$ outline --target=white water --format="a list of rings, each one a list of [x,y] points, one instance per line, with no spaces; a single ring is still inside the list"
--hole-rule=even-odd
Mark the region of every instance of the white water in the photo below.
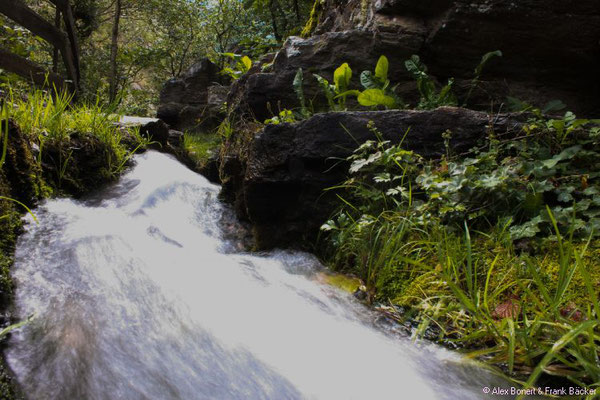
[[[227,212],[217,200],[219,188],[167,156],[152,151],[137,157],[137,166],[113,186],[86,201],[52,200],[35,210],[39,224],[31,222],[19,242],[13,274],[16,284],[16,314],[22,318],[35,313],[35,320],[12,336],[6,356],[26,394],[32,400],[53,399],[326,399],[487,399],[481,388],[498,384],[498,379],[478,367],[459,362],[459,356],[435,346],[416,346],[407,339],[373,325],[375,314],[353,300],[351,296],[314,281],[315,272],[322,268],[312,255],[277,251],[266,255],[237,254],[223,236],[219,223]]]

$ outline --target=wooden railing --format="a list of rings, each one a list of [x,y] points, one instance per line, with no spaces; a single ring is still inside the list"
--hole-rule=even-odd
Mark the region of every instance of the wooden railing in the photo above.
[[[64,23],[65,31],[44,19],[20,0],[0,0],[0,12],[10,19],[51,44],[61,54],[66,72],[66,78],[54,72],[48,71],[41,66],[16,54],[0,49],[0,68],[32,80],[35,84],[43,85],[47,82],[58,87],[66,87],[75,92],[79,90],[80,80],[79,49],[72,10],[68,0],[49,0],[55,5],[57,13],[61,13]]]

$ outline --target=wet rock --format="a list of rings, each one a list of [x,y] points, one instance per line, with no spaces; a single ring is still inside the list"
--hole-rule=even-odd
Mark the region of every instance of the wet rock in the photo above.
[[[140,128],[140,135],[143,137],[159,144],[162,146],[166,146],[169,138],[169,133],[170,127],[163,120],[159,120],[150,122]]]
[[[205,131],[215,128],[223,118],[223,104],[226,98],[228,87],[219,85],[223,77],[219,74],[218,67],[207,59],[203,59],[190,68],[182,78],[169,80],[164,86],[160,94],[160,103],[157,113],[157,117],[163,120],[173,128],[182,131]]]
[[[10,191],[9,195],[14,199],[29,206],[33,206],[40,197],[41,186],[41,182],[38,177],[41,171],[32,150],[33,145],[26,136],[16,125],[13,121],[9,121],[9,126],[6,159],[0,174],[5,176]],[[37,150],[39,154],[39,146]],[[4,121],[2,125],[4,128]]]
[[[44,180],[49,183],[61,193],[78,197],[97,189],[101,185],[110,182],[113,178],[110,170],[119,167],[106,162],[109,160],[118,160],[112,147],[103,142],[97,137],[91,134],[75,132],[70,137],[70,141],[46,141],[42,154],[42,169]]]
[[[371,120],[385,139],[397,144],[408,131],[403,145],[427,157],[438,157],[444,152],[442,133],[449,129],[452,133],[451,145],[456,153],[469,151],[478,141],[484,140],[491,128],[498,137],[515,134],[521,130],[522,116],[510,114],[489,115],[485,113],[460,108],[446,107],[436,110],[426,111],[402,110],[389,111],[343,112],[318,114],[307,120],[294,124],[268,125],[235,154],[232,149],[225,150],[221,159],[221,173],[224,197],[234,204],[239,215],[247,218],[253,225],[257,247],[264,248],[283,246],[296,246],[300,243],[314,243],[319,227],[330,215],[338,205],[335,193],[324,189],[337,185],[346,179],[348,166],[344,161],[360,144],[376,137],[367,125]]]

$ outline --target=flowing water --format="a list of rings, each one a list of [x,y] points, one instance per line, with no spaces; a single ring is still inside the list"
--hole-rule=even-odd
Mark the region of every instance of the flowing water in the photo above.
[[[314,276],[323,268],[310,254],[277,251],[262,255],[237,253],[234,244],[225,238],[221,226],[229,211],[217,201],[218,187],[190,171],[169,156],[152,151],[136,157],[137,165],[118,182],[84,201],[50,200],[34,211],[40,224],[29,221],[26,233],[20,238],[13,274],[16,285],[16,314],[22,318],[35,314],[33,321],[12,336],[5,356],[29,399],[91,400],[106,399],[464,399],[486,398],[481,389],[502,383],[481,367],[465,364],[456,354],[432,345],[417,345],[393,330],[375,322],[377,315],[347,295],[317,281]]]

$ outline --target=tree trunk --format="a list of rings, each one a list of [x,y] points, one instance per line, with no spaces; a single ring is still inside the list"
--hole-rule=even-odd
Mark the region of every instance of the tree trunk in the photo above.
[[[117,62],[118,48],[119,26],[121,14],[122,6],[122,0],[116,0],[115,5],[114,21],[113,25],[112,34],[110,58],[110,65],[109,88],[109,99],[111,103],[116,99],[117,95],[118,87],[117,89],[118,81],[118,67]]]
[[[58,68],[59,48],[55,45],[53,45],[53,61],[52,72],[56,73],[58,72]],[[61,15],[60,11],[58,7],[56,7],[55,16],[55,27],[60,30],[61,18],[60,20]]]
[[[293,7],[296,17],[296,21],[298,25],[299,27],[301,23],[301,17],[299,5],[298,0],[293,0]]]
[[[269,0],[269,10],[270,10],[272,26],[274,35],[277,41],[281,41],[281,36],[278,30],[277,24],[274,0]]]

